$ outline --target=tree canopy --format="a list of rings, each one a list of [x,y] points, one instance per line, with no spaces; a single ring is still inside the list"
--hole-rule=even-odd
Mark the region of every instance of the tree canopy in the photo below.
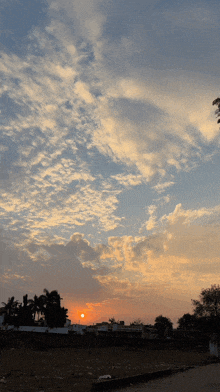
[[[198,317],[220,317],[220,286],[218,285],[212,285],[211,288],[203,289],[202,290],[200,295],[199,300],[192,300],[192,303],[194,307],[194,314]]]
[[[4,320],[4,324],[9,324],[17,326],[17,327],[22,325],[31,326],[36,325],[35,316],[37,312],[38,316],[38,321],[40,313],[44,315],[47,324],[49,328],[59,327],[63,327],[65,323],[68,316],[67,313],[69,311],[60,305],[61,300],[60,296],[56,290],[50,292],[46,289],[44,289],[45,295],[41,295],[40,297],[34,296],[34,300],[28,300],[28,295],[23,296],[23,305],[17,301],[14,301],[14,297],[9,298],[7,304],[3,302],[1,303],[5,305],[1,310],[1,313],[5,313],[6,315]]]
[[[197,326],[197,317],[188,313],[187,313],[182,316],[182,317],[178,319],[178,329],[182,329],[186,331],[192,330],[196,328]]]
[[[154,326],[157,331],[158,334],[160,338],[163,338],[167,336],[170,336],[172,332],[173,328],[173,324],[170,319],[161,315],[155,318],[155,322]]]
[[[211,288],[203,289],[202,290],[200,295],[199,300],[191,300],[194,307],[194,315],[196,316],[198,329],[199,329],[205,332],[210,333],[216,332],[220,330],[220,285],[212,285]]]

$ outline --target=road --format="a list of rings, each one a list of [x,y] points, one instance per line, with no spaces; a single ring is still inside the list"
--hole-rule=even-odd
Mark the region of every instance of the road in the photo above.
[[[115,390],[115,392],[209,392],[220,391],[220,363],[203,366],[199,366],[181,373],[176,374],[162,379],[153,380],[146,383],[138,384],[118,390]]]

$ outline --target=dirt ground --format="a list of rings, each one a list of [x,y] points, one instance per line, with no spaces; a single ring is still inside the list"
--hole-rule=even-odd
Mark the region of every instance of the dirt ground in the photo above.
[[[216,392],[220,390],[220,366],[219,362],[214,364],[211,364],[204,367],[204,366],[194,368],[182,373],[178,373],[172,376],[150,381],[146,383],[137,384],[126,388],[122,388],[119,392],[178,392]]]
[[[51,348],[45,351],[35,350],[32,348],[4,347],[1,351],[0,374],[0,391],[28,392],[32,391],[41,392],[53,391],[78,392],[90,392],[92,384],[98,380],[99,376],[109,375],[113,378],[121,378],[171,368],[202,364],[210,358],[209,352],[203,352],[175,350],[154,350],[146,347],[136,348],[128,347],[108,347],[78,348],[74,347],[66,348]]]

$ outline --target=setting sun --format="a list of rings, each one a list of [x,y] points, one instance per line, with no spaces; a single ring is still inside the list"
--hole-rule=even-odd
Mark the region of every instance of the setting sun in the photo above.
[[[81,314],[81,317],[84,318],[84,314]]]

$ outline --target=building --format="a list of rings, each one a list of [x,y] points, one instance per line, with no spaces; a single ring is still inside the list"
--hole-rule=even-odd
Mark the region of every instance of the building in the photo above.
[[[74,332],[78,334],[83,335],[87,329],[87,326],[85,325],[77,324],[73,324],[68,326],[68,331],[70,332]]]
[[[90,326],[87,326],[86,331],[88,333],[98,334],[97,333],[97,327],[94,325]]]
[[[71,324],[71,320],[67,319],[66,318],[66,322],[64,326],[65,327],[69,327]]]
[[[156,329],[152,326],[146,325],[147,326],[143,326],[142,331],[142,338],[147,339],[154,339],[158,338],[158,334]]]
[[[143,327],[142,325],[137,325],[129,326],[122,324],[113,324],[112,327],[112,332],[115,336],[128,337],[142,337],[142,333]]]

